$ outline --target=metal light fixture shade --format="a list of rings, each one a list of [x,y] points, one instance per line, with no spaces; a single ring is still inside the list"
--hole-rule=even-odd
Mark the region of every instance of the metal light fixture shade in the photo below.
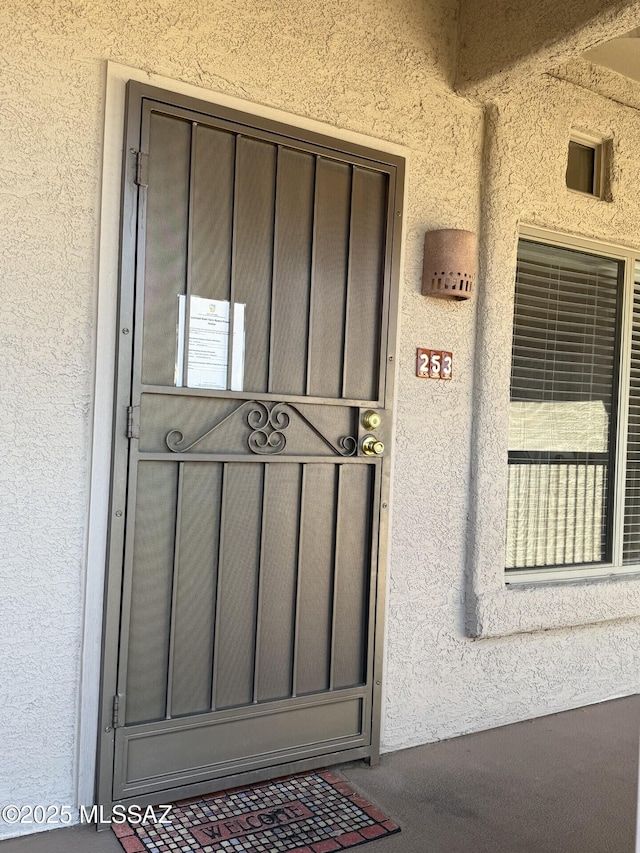
[[[465,300],[471,297],[476,276],[477,260],[477,236],[472,232],[456,229],[442,229],[427,232],[425,236],[422,287],[422,295],[461,300]]]

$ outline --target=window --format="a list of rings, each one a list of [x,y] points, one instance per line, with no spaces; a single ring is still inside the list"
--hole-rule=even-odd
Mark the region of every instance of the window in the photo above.
[[[640,570],[640,264],[633,254],[581,241],[563,240],[554,245],[533,235],[519,240],[515,295],[509,426],[507,537],[507,581],[576,577]]]
[[[602,198],[603,194],[603,140],[578,133],[573,133],[569,142],[566,175],[566,185],[570,189]]]

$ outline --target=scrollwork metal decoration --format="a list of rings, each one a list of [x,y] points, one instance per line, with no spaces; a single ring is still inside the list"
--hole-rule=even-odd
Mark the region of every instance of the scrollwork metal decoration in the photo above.
[[[269,411],[264,403],[256,403],[256,408],[251,410],[247,416],[247,422],[253,431],[248,438],[249,449],[256,454],[279,454],[283,452],[286,446],[286,437],[283,432],[289,427],[291,420],[286,408],[287,403],[280,403],[273,406]]]
[[[357,452],[358,443],[357,438],[349,435],[350,436],[344,436],[340,438],[339,443],[342,448],[344,452],[340,454],[348,457],[353,455]]]
[[[243,409],[251,407],[247,414],[246,421],[251,431],[246,442],[251,452],[260,455],[277,455],[285,450],[287,443],[285,432],[291,424],[291,412],[295,413],[336,455],[347,457],[355,455],[357,448],[357,438],[349,435],[340,438],[337,447],[293,404],[284,402],[274,404],[270,409],[265,402],[252,400],[242,403],[212,427],[184,448],[180,446],[184,440],[184,434],[178,429],[171,429],[164,439],[169,450],[175,453],[185,453],[208,437],[223,424]]]
[[[165,437],[165,442],[169,450],[176,453],[184,453],[190,450],[209,436],[223,424],[234,416],[239,411],[251,404],[257,405],[250,401],[246,401],[234,409],[226,416],[188,446],[184,447],[179,446],[184,439],[184,434],[178,429],[173,429],[169,431]]]

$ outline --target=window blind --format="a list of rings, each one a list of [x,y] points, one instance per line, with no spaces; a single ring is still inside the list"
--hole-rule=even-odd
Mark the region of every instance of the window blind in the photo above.
[[[519,242],[515,294],[509,437],[509,484],[507,530],[507,569],[598,563],[610,558],[612,455],[617,396],[618,356],[623,264],[615,260],[568,249],[523,240]],[[639,398],[638,438],[640,451],[640,402]],[[640,452],[637,482],[640,488]],[[640,359],[640,327],[637,352]]]
[[[629,403],[627,423],[624,525],[623,532],[623,562],[627,564],[640,561],[640,264],[636,264],[635,273],[630,355]]]

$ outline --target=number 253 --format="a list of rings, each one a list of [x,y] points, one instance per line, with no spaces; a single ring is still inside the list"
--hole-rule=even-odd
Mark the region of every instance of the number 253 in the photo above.
[[[417,376],[424,377],[442,379],[451,379],[452,375],[452,353],[444,351],[419,349],[418,353]]]

